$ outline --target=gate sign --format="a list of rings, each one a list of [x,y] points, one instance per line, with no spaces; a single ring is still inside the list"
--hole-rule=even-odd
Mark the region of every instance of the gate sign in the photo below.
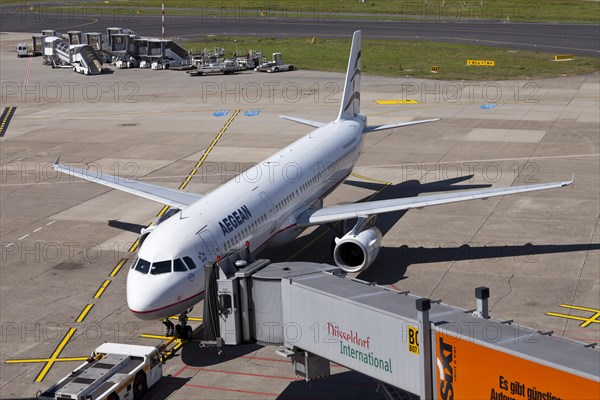
[[[436,373],[434,388],[437,392],[436,400],[469,399],[555,400],[574,399],[589,399],[597,396],[599,388],[598,382],[511,354],[448,334],[437,331],[435,335]]]
[[[408,348],[409,352],[410,352],[417,355],[419,354],[419,343],[418,328],[412,326],[408,326]]]
[[[314,291],[297,282],[302,278],[294,278],[294,284],[286,282],[282,283],[284,335],[285,346],[289,348],[296,347],[320,356],[336,363],[407,391],[419,395],[421,390],[420,383],[421,375],[420,356],[409,350],[407,335],[409,331],[407,327],[417,328],[418,321],[383,312],[375,312],[369,307],[358,307],[344,296],[316,296]],[[418,344],[415,337],[412,343]]]

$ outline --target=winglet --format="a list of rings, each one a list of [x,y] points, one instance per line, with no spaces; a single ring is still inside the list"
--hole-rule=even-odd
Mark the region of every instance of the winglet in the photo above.
[[[573,185],[574,181],[574,173],[573,171],[571,180],[563,183],[563,187],[566,186],[568,186]]]
[[[60,159],[61,155],[60,154],[54,163],[53,166],[54,167],[60,164]]]

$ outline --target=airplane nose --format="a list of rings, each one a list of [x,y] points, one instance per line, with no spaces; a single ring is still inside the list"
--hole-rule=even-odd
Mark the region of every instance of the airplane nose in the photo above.
[[[128,306],[137,318],[144,320],[153,320],[165,318],[181,313],[203,298],[203,279],[196,279],[197,274],[191,273],[168,273],[153,275],[149,273],[144,274],[134,270],[129,270],[126,289]]]
[[[169,297],[168,292],[171,286],[165,280],[149,274],[143,274],[134,270],[130,270],[127,279],[126,294],[127,292],[127,303],[130,310],[139,318],[144,320],[148,320],[160,318],[163,310],[168,304]]]
[[[149,286],[149,278],[148,274],[142,274],[136,271],[129,271],[127,278],[127,305],[132,312],[140,319],[155,319],[154,313],[157,308],[160,308],[159,303],[161,295],[156,289]]]

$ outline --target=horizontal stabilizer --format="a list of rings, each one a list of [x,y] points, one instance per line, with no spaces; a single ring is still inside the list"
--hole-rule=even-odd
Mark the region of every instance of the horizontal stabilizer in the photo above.
[[[202,195],[186,192],[174,189],[166,188],[125,178],[104,174],[96,170],[85,169],[81,169],[68,166],[56,162],[53,166],[54,170],[92,182],[100,184],[151,200],[177,208],[183,209],[201,198]]]
[[[403,127],[414,125],[427,123],[434,122],[439,120],[439,118],[434,119],[422,120],[390,124],[378,125],[365,128],[365,133],[374,132]]]
[[[321,122],[305,119],[290,116],[280,115],[279,117],[283,119],[298,123],[305,125],[311,126],[317,128],[319,128],[325,126],[326,124]]]
[[[319,209],[311,209],[301,214],[298,218],[298,227],[302,227],[339,221],[358,217],[431,206],[499,196],[543,190],[564,187],[573,184],[573,178],[567,181],[510,187],[506,188],[486,189],[468,190],[460,192],[454,192],[441,194],[384,200],[339,205],[326,207]]]

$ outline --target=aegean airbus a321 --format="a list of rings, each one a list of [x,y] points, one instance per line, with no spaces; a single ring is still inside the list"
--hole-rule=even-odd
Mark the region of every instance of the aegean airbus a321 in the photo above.
[[[340,110],[334,121],[327,123],[287,116],[281,118],[316,128],[310,133],[243,173],[258,179],[233,179],[208,194],[195,194],[103,174],[89,174],[86,170],[55,163],[55,170],[165,204],[171,207],[156,224],[142,230],[137,258],[129,270],[127,280],[127,303],[131,311],[141,319],[162,319],[174,315],[181,316],[177,331],[188,337],[192,331],[186,323],[188,310],[203,299],[205,283],[203,265],[247,246],[255,253],[270,245],[280,245],[293,240],[309,226],[351,220],[357,221],[343,236],[335,239],[333,260],[343,271],[355,273],[368,268],[378,255],[382,234],[375,224],[377,214],[416,208],[570,186],[574,180],[503,188],[487,188],[440,194],[323,207],[323,199],[350,175],[362,151],[365,134],[437,121],[433,119],[372,126],[367,125],[367,117],[360,114],[361,32],[355,31],[353,37]],[[263,173],[279,166],[293,165],[301,172],[293,179],[277,173]]]

